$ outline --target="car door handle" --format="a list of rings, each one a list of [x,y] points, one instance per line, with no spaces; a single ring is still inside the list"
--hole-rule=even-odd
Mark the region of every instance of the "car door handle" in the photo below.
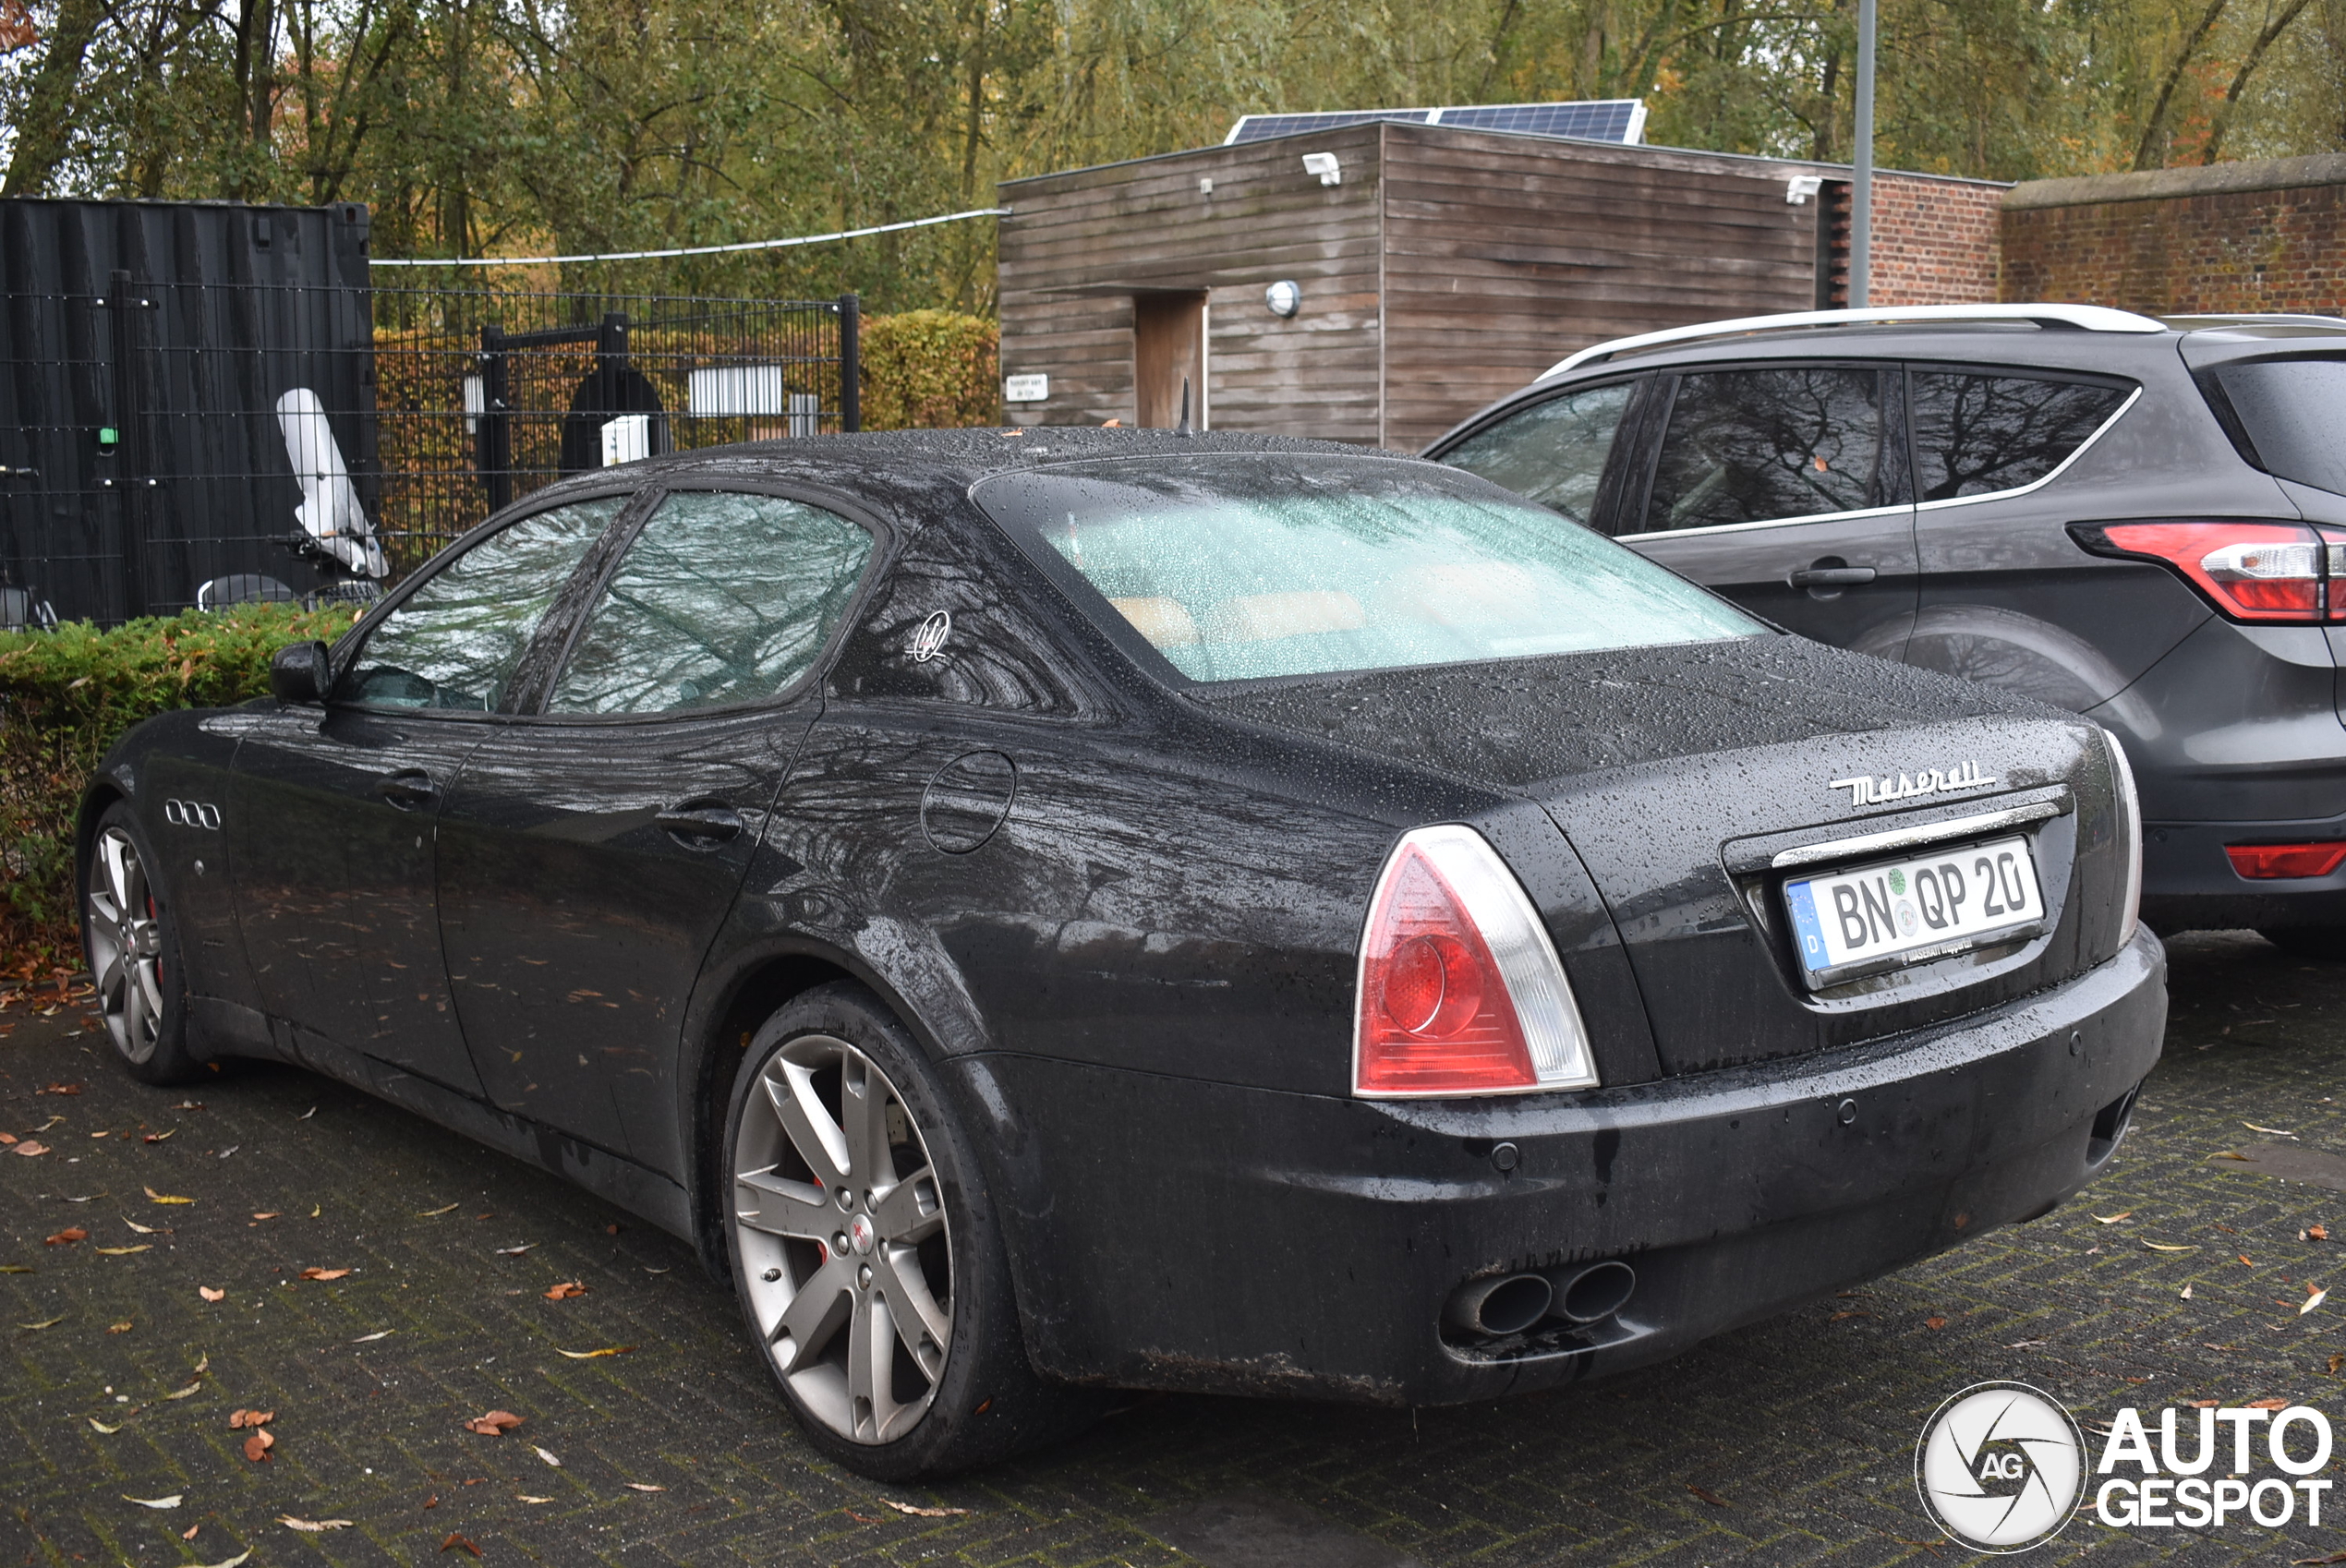
[[[400,769],[378,778],[376,790],[389,803],[401,810],[415,810],[430,804],[438,799],[438,789],[430,777],[424,769]]]
[[[1788,576],[1789,585],[1795,588],[1862,585],[1874,582],[1879,574],[1873,567],[1811,567],[1794,570]]]
[[[742,816],[730,807],[710,803],[681,805],[661,810],[654,819],[656,825],[688,848],[711,849],[740,835],[744,826]]]

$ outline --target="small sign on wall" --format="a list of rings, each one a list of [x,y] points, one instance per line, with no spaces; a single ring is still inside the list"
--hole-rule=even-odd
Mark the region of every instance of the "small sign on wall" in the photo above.
[[[1034,404],[1046,401],[1049,395],[1049,379],[1046,373],[1030,373],[1007,376],[1004,381],[1003,400],[1007,404]]]

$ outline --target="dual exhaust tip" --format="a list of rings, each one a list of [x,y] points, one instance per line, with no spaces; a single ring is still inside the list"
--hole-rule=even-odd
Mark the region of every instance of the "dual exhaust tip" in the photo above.
[[[1443,1315],[1445,1325],[1460,1334],[1495,1338],[1519,1333],[1552,1317],[1578,1325],[1594,1324],[1613,1316],[1626,1306],[1636,1289],[1636,1273],[1629,1265],[1617,1260],[1471,1281],[1453,1293]]]

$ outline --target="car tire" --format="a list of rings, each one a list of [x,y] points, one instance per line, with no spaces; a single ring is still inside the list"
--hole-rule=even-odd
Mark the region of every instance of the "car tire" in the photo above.
[[[2299,958],[2328,961],[2346,960],[2346,925],[2310,925],[2291,927],[2259,928],[2258,934],[2286,952]]]
[[[95,984],[98,1007],[117,1055],[132,1077],[151,1085],[180,1084],[201,1077],[209,1064],[188,1049],[187,989],[172,901],[161,880],[159,862],[127,803],[119,801],[102,813],[80,868],[79,889],[84,955]]]
[[[809,1441],[828,1458],[869,1478],[898,1483],[988,1463],[1073,1433],[1099,1413],[1098,1396],[1041,1381],[1028,1364],[1003,1242],[978,1161],[918,1043],[868,988],[839,981],[789,1001],[756,1032],[732,1089],[723,1150],[728,1253],[747,1325]]]

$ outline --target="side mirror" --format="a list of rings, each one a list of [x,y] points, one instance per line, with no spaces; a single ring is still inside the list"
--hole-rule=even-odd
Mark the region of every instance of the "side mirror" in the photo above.
[[[280,701],[291,705],[317,705],[323,702],[332,679],[331,660],[325,643],[313,641],[290,645],[277,650],[271,663],[270,682],[271,694]]]

